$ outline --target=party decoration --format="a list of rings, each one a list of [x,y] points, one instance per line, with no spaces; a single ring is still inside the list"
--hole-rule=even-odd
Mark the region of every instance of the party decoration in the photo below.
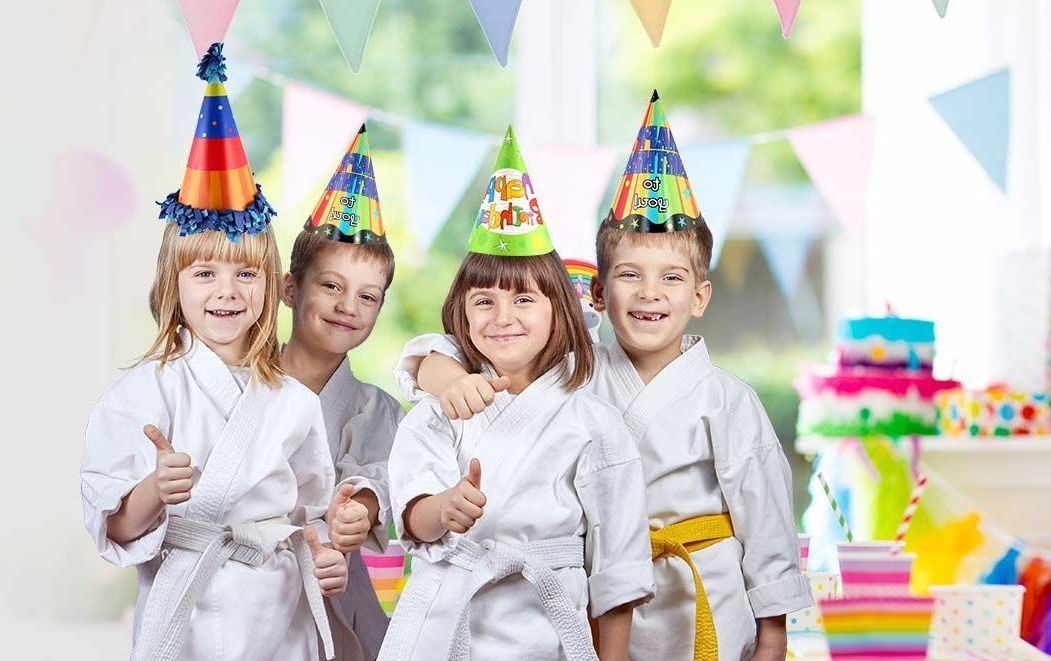
[[[1011,108],[1011,78],[1009,69],[1002,69],[986,76],[930,98],[931,104],[981,166],[1002,191],[1006,192]]]
[[[334,37],[346,62],[354,72],[359,72],[365,50],[381,0],[319,0]]]
[[[546,254],[554,250],[543,216],[540,210],[533,185],[528,173],[512,128],[509,126],[471,234],[467,249],[471,252],[501,256],[533,256]]]
[[[365,125],[363,123],[303,228],[306,231],[316,233],[336,241],[348,243],[386,243],[370,147]]]
[[[789,298],[795,293],[805,268],[808,255],[814,238],[805,234],[789,234],[780,236],[759,236],[758,243],[760,250],[766,259],[777,286],[784,296]]]
[[[926,656],[934,599],[927,597],[899,596],[895,597],[879,597],[863,596],[838,599],[821,599],[820,604],[832,659],[905,659],[911,661],[922,661]]]
[[[918,508],[919,502],[922,497],[927,485],[927,477],[924,475],[920,475],[917,480],[916,485],[911,495],[903,515],[902,521],[896,533],[895,538],[896,541],[903,542],[907,533],[913,518]]]
[[[864,115],[852,115],[812,125],[792,129],[788,133],[790,143],[812,182],[821,194],[837,221],[854,233],[862,233],[867,216],[867,202],[875,134],[875,119]]]
[[[940,18],[945,18],[947,11],[949,0],[932,0],[936,10]]]
[[[179,0],[179,4],[198,57],[203,57],[211,44],[224,42],[227,33],[240,0]]]
[[[621,230],[645,233],[654,232],[670,232],[695,228],[704,223],[661,102],[658,93],[654,90],[610,211],[605,222]]]
[[[962,518],[951,521],[943,526],[934,528],[931,533],[919,539],[909,547],[918,555],[914,565],[912,586],[914,593],[925,594],[932,585],[949,585],[955,583],[962,560],[981,545],[985,537],[979,529],[980,517],[977,513],[971,513]]]
[[[161,203],[160,218],[178,225],[182,235],[214,230],[225,232],[232,241],[238,241],[242,234],[262,232],[276,213],[266,200],[254,179],[237,128],[224,84],[227,78],[221,43],[214,43],[198,64],[197,76],[207,83],[181,190],[171,194]]]
[[[581,304],[585,325],[589,331],[592,341],[596,343],[599,341],[598,331],[603,316],[595,309],[591,290],[592,282],[597,276],[597,266],[592,263],[575,259],[563,259],[569,278],[576,292]]]
[[[412,183],[408,193],[412,219],[418,247],[427,250],[456,207],[494,141],[489,136],[457,128],[408,120],[402,130],[402,143],[405,156],[408,179]],[[456,167],[448,167],[447,160],[454,153],[456,158]]]
[[[521,0],[469,0],[472,8],[485,34],[494,55],[502,66],[507,65],[510,42],[519,11]]]
[[[854,538],[846,519],[836,499],[833,495],[829,485],[823,474],[817,471],[816,475],[820,483],[826,498],[832,510],[837,515],[837,521],[843,532],[848,542],[853,542]]]
[[[321,90],[290,81],[283,89],[282,138],[282,177],[284,204],[291,206],[297,205],[327,172],[343,145],[348,144],[365,120],[368,108]]]
[[[735,139],[682,147],[681,154],[684,170],[692,174],[692,179],[696,184],[697,194],[704,199],[704,218],[713,236],[713,248],[710,269],[715,270],[719,265],[730,225],[735,213],[751,152],[751,139]],[[742,260],[746,266],[750,260],[751,245],[741,251],[746,255]]]
[[[782,34],[783,38],[787,39],[791,36],[801,2],[801,0],[773,0],[778,13],[782,29]]]
[[[64,182],[65,195],[55,196],[50,217],[61,221],[78,234],[92,234],[112,232],[124,226],[132,217],[138,208],[138,194],[132,174],[116,161],[94,151],[83,149],[65,151],[55,158],[53,181]]]
[[[671,0],[631,0],[631,3],[654,47],[658,47],[661,41],[671,3]]]

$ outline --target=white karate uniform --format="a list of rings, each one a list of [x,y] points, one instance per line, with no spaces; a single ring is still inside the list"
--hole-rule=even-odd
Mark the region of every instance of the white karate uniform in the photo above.
[[[712,365],[702,337],[684,336],[681,355],[645,385],[619,343],[597,346],[595,376],[587,389],[621,411],[643,459],[649,526],[656,529],[699,516],[729,512],[735,536],[690,554],[702,578],[713,615],[720,660],[750,659],[755,646],[755,618],[791,613],[813,604],[808,581],[800,572],[792,504],[790,468],[780,444],[754,391],[737,377]],[[693,659],[696,593],[690,568],[679,557],[665,557],[654,562],[657,593],[653,600],[635,610],[631,638],[631,659]],[[399,384],[411,398],[421,396],[414,377],[420,360],[433,350],[463,360],[452,337],[427,335],[409,342],[395,372]]]
[[[319,394],[332,458],[336,472],[337,488],[344,483],[352,484],[357,490],[368,489],[375,494],[379,503],[378,521],[371,531],[365,545],[381,554],[386,549],[391,519],[387,462],[399,423],[404,416],[404,409],[395,399],[381,389],[358,380],[353,373],[348,360],[343,361]],[[389,621],[378,600],[359,551],[347,554],[349,584],[342,595],[327,600],[338,661],[374,660],[378,653]]]
[[[88,421],[82,472],[82,489],[85,524],[103,558],[121,567],[134,566],[138,569],[138,594],[135,612],[133,659],[158,658],[154,646],[179,609],[178,603],[203,565],[204,547],[197,551],[171,547],[180,526],[233,526],[222,546],[238,553],[221,564],[194,599],[185,600],[185,611],[193,608],[176,658],[191,660],[271,659],[317,661],[319,650],[315,618],[325,621],[324,609],[300,526],[321,520],[331,496],[334,476],[318,397],[293,379],[285,378],[277,389],[248,379],[248,369],[231,369],[201,341],[194,341],[190,352],[159,369],[155,361],[132,367],[100,398]],[[156,524],[142,537],[121,545],[107,538],[107,520],[120,506],[123,498],[156,467],[156,449],[142,433],[145,424],[155,424],[177,451],[189,454],[196,475],[189,502],[166,507]],[[315,598],[311,604],[304,583],[312,579]]]
[[[427,396],[406,417],[398,431],[390,461],[392,510],[402,542],[413,556],[413,570],[393,616],[380,659],[595,659],[587,621],[587,608],[596,617],[617,606],[652,597],[652,569],[646,530],[641,463],[638,452],[615,409],[581,391],[566,393],[557,368],[544,374],[517,396],[499,392],[493,405],[470,421],[449,421],[435,398]],[[402,517],[406,506],[414,499],[451,488],[466,474],[472,457],[481,461],[481,490],[487,499],[483,515],[467,534],[448,533],[435,543],[416,543],[405,534]]]

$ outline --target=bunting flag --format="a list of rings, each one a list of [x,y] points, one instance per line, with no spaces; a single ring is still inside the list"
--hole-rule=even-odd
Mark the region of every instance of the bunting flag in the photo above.
[[[81,237],[115,232],[125,226],[140,209],[140,197],[132,174],[118,162],[98,152],[88,149],[75,149],[59,154],[54,161],[54,172],[52,181],[63,182],[63,195],[55,196],[50,218],[61,219],[68,233]]]
[[[932,0],[939,17],[943,18],[946,16],[949,0]]]
[[[403,128],[402,143],[405,156],[411,217],[418,247],[426,251],[463,196],[494,142],[490,136],[447,126],[408,121]],[[453,158],[456,163],[455,168],[448,165]]]
[[[750,239],[741,239],[739,240],[726,241],[723,247],[718,274],[722,282],[726,283],[731,293],[739,292],[743,288],[747,274],[753,258],[756,242]]]
[[[203,57],[212,43],[223,42],[237,8],[239,0],[179,0],[179,4],[191,37],[198,58]]]
[[[494,55],[502,66],[507,65],[510,42],[522,0],[469,0],[472,8],[485,34]]]
[[[785,297],[790,299],[796,291],[805,268],[813,237],[806,234],[782,234],[780,235],[762,236],[757,238],[760,249],[766,259],[776,283],[779,289]]]
[[[1010,69],[1002,69],[982,78],[930,98],[931,104],[1000,189],[1005,192],[1007,188],[1007,168],[1010,125]]]
[[[735,211],[748,163],[752,142],[746,139],[724,141],[685,147],[680,152],[685,170],[689,173],[702,214],[713,235],[711,270],[715,269],[719,261],[725,238]]]
[[[346,62],[355,73],[359,71],[365,50],[381,0],[318,0],[334,37]]]
[[[819,190],[835,218],[848,229],[860,234],[864,229],[867,213],[867,202],[871,171],[875,131],[875,119],[862,115],[852,115],[821,123],[790,130],[789,141],[815,187]]]
[[[537,189],[543,192],[543,207],[545,218],[553,219],[549,229],[556,250],[562,255],[570,255],[595,262],[595,235],[602,213],[603,197],[616,163],[616,150],[601,146],[539,146],[527,145],[530,167],[530,175]]]
[[[320,181],[329,175],[332,163],[338,162],[343,152],[365,120],[368,113],[367,108],[332,94],[294,82],[288,82],[283,91],[282,140],[283,166],[282,184],[283,192],[283,207],[292,212],[305,195],[313,191]]]
[[[801,0],[773,0],[779,16],[782,29],[782,34],[783,38],[787,39],[791,36],[801,2]]]
[[[632,5],[649,37],[653,46],[658,47],[661,41],[671,3],[671,0],[631,0]]]

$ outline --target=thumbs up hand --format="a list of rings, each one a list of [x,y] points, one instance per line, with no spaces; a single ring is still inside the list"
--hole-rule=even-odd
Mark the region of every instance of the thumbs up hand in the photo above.
[[[155,474],[156,487],[161,502],[167,505],[173,505],[183,503],[190,499],[193,477],[193,470],[191,466],[191,459],[188,454],[174,451],[173,447],[156,426],[152,425],[146,425],[143,430],[144,434],[155,446],[157,454]]]
[[[471,459],[467,475],[462,478],[454,487],[442,492],[442,500],[439,512],[441,523],[447,530],[458,533],[466,533],[483,514],[483,508],[486,502],[486,497],[481,490],[481,469],[480,462],[476,459]]]
[[[347,553],[358,550],[366,540],[371,527],[368,507],[353,499],[355,492],[355,486],[348,484],[343,484],[335,494],[329,506],[327,517],[331,544],[334,549],[343,553]]]
[[[327,547],[321,544],[316,531],[312,526],[307,525],[304,530],[304,535],[314,561],[314,574],[319,583],[323,596],[332,597],[343,593],[347,584],[348,569],[345,556],[337,550]]]

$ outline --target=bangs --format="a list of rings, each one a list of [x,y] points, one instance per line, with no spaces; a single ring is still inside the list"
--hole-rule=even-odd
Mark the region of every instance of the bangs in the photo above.
[[[600,227],[596,240],[597,263],[600,278],[605,278],[608,274],[614,251],[623,244],[632,247],[651,247],[668,249],[685,257],[700,280],[707,279],[709,271],[713,245],[713,237],[707,225],[703,223],[695,228],[671,232],[653,232],[645,233],[620,230],[604,223]]]
[[[508,257],[469,253],[461,266],[461,273],[457,279],[465,293],[471,289],[491,289],[496,288],[518,293],[522,293],[532,290],[539,291],[548,298],[555,298],[558,292],[557,270],[552,273],[550,257],[546,256]]]
[[[231,241],[223,232],[211,230],[192,235],[171,237],[176,270],[181,271],[197,261],[214,261],[245,265],[253,268],[266,269],[275,249],[274,240],[270,228],[265,232],[243,235],[238,242]],[[178,227],[170,224],[166,231],[177,233]]]

